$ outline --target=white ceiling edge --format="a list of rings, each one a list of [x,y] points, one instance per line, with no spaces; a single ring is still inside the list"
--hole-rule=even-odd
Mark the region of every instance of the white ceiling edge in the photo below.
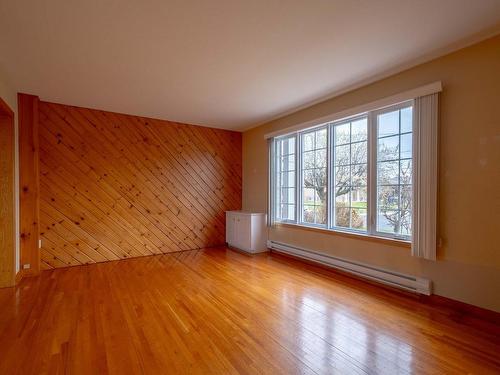
[[[294,108],[274,116],[269,119],[247,127],[240,130],[234,130],[242,133],[277,120],[283,118],[334,98],[350,92],[405,71],[415,67],[439,58],[468,47],[479,43],[500,34],[500,23],[493,27],[460,40],[445,47],[435,50],[409,62],[400,65],[347,86],[345,88],[337,90],[327,95]]]

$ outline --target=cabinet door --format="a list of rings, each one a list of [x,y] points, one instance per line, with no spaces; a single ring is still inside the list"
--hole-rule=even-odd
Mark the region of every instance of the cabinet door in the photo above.
[[[234,245],[235,240],[236,222],[235,215],[233,214],[226,214],[226,242],[231,245]]]
[[[246,250],[251,250],[251,220],[250,222],[251,217],[247,215],[242,215],[237,219],[238,231],[238,241],[239,245],[236,247]]]
[[[240,243],[239,245],[240,239],[239,233],[240,231],[240,222],[239,215],[234,215],[233,220],[234,220],[233,225],[232,237],[233,243],[232,241],[233,246],[238,247],[240,247]]]
[[[228,244],[231,243],[231,239],[232,235],[231,236],[232,228],[232,224],[231,226],[232,221],[232,217],[230,214],[226,213],[226,223],[225,221],[226,229],[225,233],[226,235],[226,241]]]

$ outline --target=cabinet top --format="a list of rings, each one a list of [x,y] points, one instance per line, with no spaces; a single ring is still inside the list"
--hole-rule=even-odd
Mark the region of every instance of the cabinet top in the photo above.
[[[240,210],[236,210],[234,211],[226,211],[227,214],[246,215],[255,216],[264,216],[267,214],[263,213],[255,212]]]

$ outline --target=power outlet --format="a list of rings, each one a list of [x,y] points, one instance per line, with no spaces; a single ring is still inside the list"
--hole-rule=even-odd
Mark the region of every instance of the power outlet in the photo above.
[[[31,265],[29,264],[23,264],[23,269],[30,269]]]

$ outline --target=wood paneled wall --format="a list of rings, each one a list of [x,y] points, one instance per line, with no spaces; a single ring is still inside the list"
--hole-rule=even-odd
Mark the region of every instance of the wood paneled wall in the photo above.
[[[39,103],[40,184],[41,260],[42,268],[53,268],[222,245],[225,241],[225,210],[241,209],[241,133],[75,107],[44,102]]]

